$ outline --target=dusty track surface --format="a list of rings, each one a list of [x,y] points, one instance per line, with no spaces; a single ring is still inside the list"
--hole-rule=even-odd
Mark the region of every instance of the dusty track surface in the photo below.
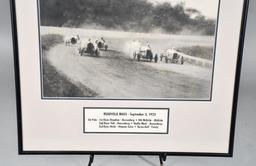
[[[210,88],[209,71],[205,69],[193,68],[188,65],[170,67],[171,64],[150,64],[147,62],[136,62],[127,57],[124,53],[116,51],[101,51],[101,57],[80,56],[76,47],[61,45],[59,45],[52,48],[48,53],[47,57],[49,61],[57,70],[65,75],[76,83],[80,83],[96,92],[99,96],[97,97],[112,98],[174,98],[191,99],[189,98],[198,99],[208,99],[210,94]],[[194,75],[189,73],[192,68],[193,70]],[[182,68],[182,70],[177,70],[177,68]]]

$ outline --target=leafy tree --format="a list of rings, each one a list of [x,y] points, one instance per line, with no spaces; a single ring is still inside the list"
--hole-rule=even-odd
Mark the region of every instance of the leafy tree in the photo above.
[[[128,31],[150,32],[156,29],[161,29],[167,33],[180,33],[185,29],[189,29],[193,35],[194,34],[200,32],[201,35],[214,35],[215,29],[215,20],[208,19],[197,10],[190,8],[185,10],[184,3],[173,5],[170,3],[163,3],[155,5],[146,0],[40,0],[41,25],[50,26],[56,26],[77,27],[94,25],[96,28],[101,27],[108,29],[120,29]]]

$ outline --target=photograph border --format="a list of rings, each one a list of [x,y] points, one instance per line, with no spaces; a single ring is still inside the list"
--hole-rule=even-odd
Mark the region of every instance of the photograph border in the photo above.
[[[220,5],[222,0],[217,0],[218,2],[217,14],[216,21],[214,38],[213,55],[211,71],[211,82],[209,87],[210,89],[209,98],[207,99],[193,98],[120,98],[102,97],[96,98],[98,97],[45,97],[43,93],[44,93],[44,89],[43,84],[44,86],[43,79],[43,69],[42,54],[41,30],[40,25],[41,27],[41,21],[40,4],[40,0],[36,0],[37,2],[37,9],[38,27],[39,47],[40,71],[40,78],[41,98],[43,100],[87,100],[91,101],[95,100],[110,101],[110,100],[115,101],[192,101],[199,102],[197,101],[206,102],[211,102],[212,100],[213,89],[214,75],[215,68],[216,50],[218,35],[219,16],[220,10]]]
[[[9,0],[10,4],[12,30],[13,51],[14,59],[15,88],[16,96],[17,118],[17,129],[18,139],[18,153],[21,155],[86,155],[90,154],[105,155],[155,155],[164,154],[170,156],[190,156],[213,157],[232,157],[234,150],[234,140],[236,119],[239,89],[241,70],[243,53],[245,33],[246,29],[246,23],[248,12],[249,0],[244,0],[243,5],[243,10],[240,31],[240,39],[239,41],[236,70],[235,76],[234,89],[232,108],[232,112],[229,139],[229,146],[228,153],[218,153],[196,152],[160,152],[128,151],[57,151],[51,150],[53,151],[28,151],[23,149],[23,145],[22,122],[22,107],[21,103],[22,103],[20,83],[20,74],[19,61],[18,38],[17,26],[15,0]]]

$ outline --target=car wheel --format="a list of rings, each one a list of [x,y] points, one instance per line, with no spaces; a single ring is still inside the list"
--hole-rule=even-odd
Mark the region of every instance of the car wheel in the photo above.
[[[100,56],[100,51],[97,49],[95,52],[96,56]]]
[[[165,57],[165,62],[168,63],[168,59],[169,58]]]
[[[141,57],[138,53],[137,58],[138,62],[140,62],[141,58]]]
[[[133,53],[133,60],[136,60],[136,53]]]
[[[163,54],[160,54],[160,61],[164,60],[163,59]]]
[[[158,61],[158,56],[155,56],[154,58],[154,62],[157,63]]]
[[[152,55],[150,58],[150,62],[152,62],[153,58]]]
[[[80,47],[78,50],[80,55],[82,56],[82,49]]]
[[[181,61],[180,64],[183,65],[184,63],[184,57],[181,57]]]

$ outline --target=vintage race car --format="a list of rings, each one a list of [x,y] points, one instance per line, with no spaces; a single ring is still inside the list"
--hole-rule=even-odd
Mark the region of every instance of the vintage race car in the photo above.
[[[165,52],[161,53],[160,58],[161,62],[163,60],[165,60],[166,63],[170,63],[168,62],[172,63],[179,64],[183,65],[184,63],[184,58],[181,54],[181,53],[177,51],[173,48],[169,49],[168,48]]]
[[[97,45],[100,50],[105,50],[106,52],[108,48],[108,44],[107,46],[106,42],[104,38],[100,38],[102,39],[96,41]]]
[[[147,61],[152,62],[154,58],[154,62],[157,63],[158,59],[158,57],[156,54],[154,57],[152,50],[147,47],[141,47],[138,52],[134,52],[133,55],[134,59],[138,61]]]
[[[86,46],[83,45],[79,47],[79,53],[82,57],[84,55],[93,56],[100,56],[100,49],[92,43],[90,42],[88,42]]]
[[[65,41],[65,45],[74,45],[78,43],[79,43],[80,37],[79,35],[75,35],[77,36],[66,37],[64,43]]]

